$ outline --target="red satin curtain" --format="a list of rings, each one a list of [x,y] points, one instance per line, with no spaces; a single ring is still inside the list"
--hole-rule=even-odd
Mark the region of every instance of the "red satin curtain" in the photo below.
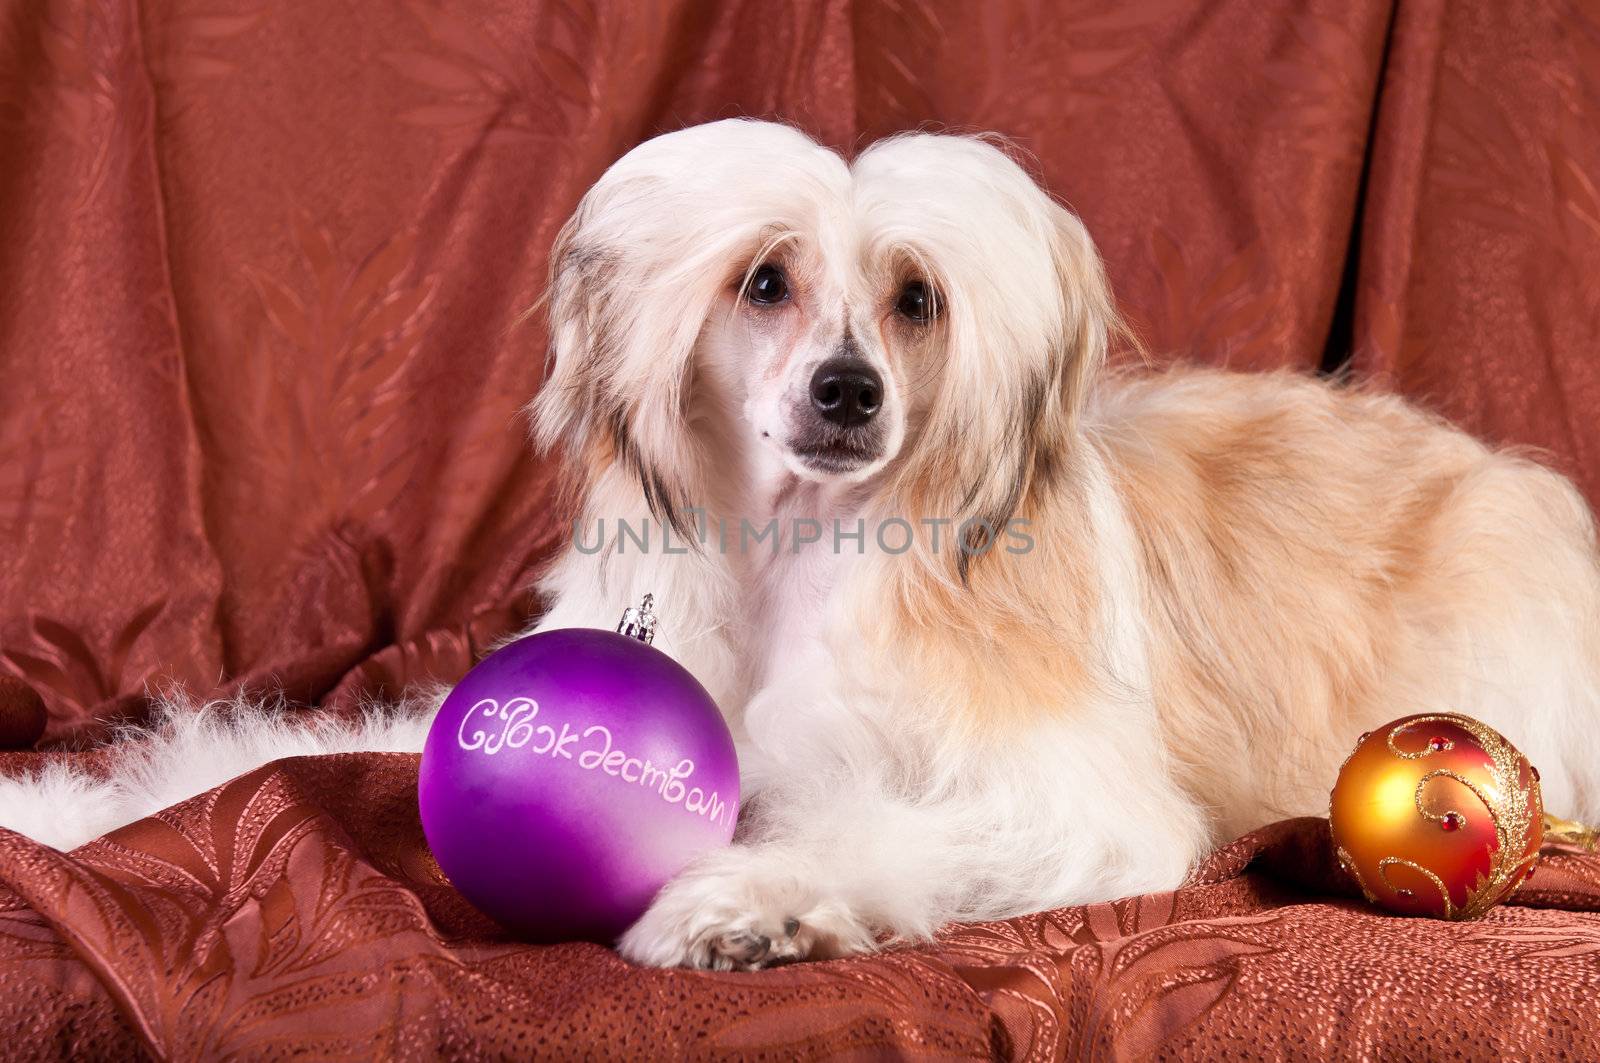
[[[1043,182],[1081,213],[1105,254],[1121,303],[1153,352],[1247,369],[1337,367],[1399,389],[1496,442],[1535,445],[1600,501],[1600,10],[1584,2],[1024,0],[754,3],[749,0],[415,0],[392,4],[239,0],[8,0],[0,5],[0,668],[38,689],[51,710],[50,741],[83,741],[147,709],[146,689],[176,683],[202,694],[239,685],[285,687],[293,698],[339,705],[425,677],[456,678],[481,646],[535,609],[526,581],[566,534],[556,470],[528,449],[520,409],[539,385],[545,343],[536,314],[550,239],[585,189],[620,153],[652,134],[731,114],[786,118],[846,153],[886,133],[915,128],[1000,131],[1032,155]]]

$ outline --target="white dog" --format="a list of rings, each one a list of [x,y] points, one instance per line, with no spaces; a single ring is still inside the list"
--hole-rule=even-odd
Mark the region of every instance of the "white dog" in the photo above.
[[[613,626],[624,606],[652,592],[662,614],[657,645],[691,669],[724,708],[740,744],[746,802],[738,843],[689,867],[619,942],[625,955],[648,964],[740,968],[865,950],[888,938],[922,938],[949,920],[990,918],[1174,887],[1211,844],[1285,815],[1322,813],[1340,760],[1362,730],[1413,711],[1464,711],[1501,730],[1540,767],[1548,807],[1580,818],[1600,815],[1600,560],[1589,510],[1568,481],[1524,459],[1495,452],[1393,398],[1298,378],[1199,371],[1112,375],[1102,365],[1117,322],[1098,257],[1083,227],[1003,152],[980,139],[912,134],[877,143],[850,163],[784,125],[728,120],[656,138],[625,155],[591,189],[552,252],[552,371],[533,406],[541,442],[564,445],[586,489],[579,539],[542,580],[553,607],[537,627]],[[657,529],[649,550],[617,533],[619,521]]]

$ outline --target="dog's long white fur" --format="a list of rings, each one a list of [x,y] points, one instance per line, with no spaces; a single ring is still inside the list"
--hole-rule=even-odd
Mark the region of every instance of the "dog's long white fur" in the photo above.
[[[1097,255],[1081,224],[990,142],[921,134],[880,142],[850,164],[785,126],[731,120],[663,136],[628,153],[590,191],[552,253],[552,370],[533,408],[541,443],[565,445],[584,485],[584,524],[657,521],[690,531],[688,512],[739,523],[1028,518],[1037,549],[958,560],[953,547],[897,553],[868,538],[861,549],[693,550],[567,550],[542,578],[551,609],[537,628],[612,627],[623,607],[652,592],[663,609],[657,645],[691,669],[723,707],[739,743],[746,807],[739,843],[687,868],[619,944],[636,961],[729,968],[862,951],[886,937],[921,938],[951,919],[992,917],[1173,887],[1213,842],[1281,816],[1321,812],[1337,764],[1359,732],[1410,711],[1467,711],[1507,734],[1541,767],[1548,806],[1579,817],[1600,816],[1600,564],[1591,514],[1570,483],[1523,457],[1493,451],[1393,398],[1283,375],[1107,373],[1102,367],[1117,321]],[[174,710],[100,781],[56,767],[35,778],[0,781],[0,823],[65,848],[276,757],[367,748],[419,749],[427,713],[389,713],[355,725],[293,726],[237,703],[221,711]],[[817,423],[807,388],[818,366],[846,356],[882,378],[882,406],[839,463],[818,465],[814,442],[838,436]],[[782,270],[790,296],[758,306],[745,287],[759,265]],[[937,292],[939,314],[916,321],[896,308],[909,282]]]
[[[293,711],[282,700],[244,697],[200,703],[175,692],[160,699],[150,726],[122,731],[118,755],[101,775],[74,768],[70,760],[59,759],[36,772],[0,778],[0,824],[64,852],[226,782],[267,763],[291,757],[361,752],[420,752],[437,700],[426,697],[345,717]]]

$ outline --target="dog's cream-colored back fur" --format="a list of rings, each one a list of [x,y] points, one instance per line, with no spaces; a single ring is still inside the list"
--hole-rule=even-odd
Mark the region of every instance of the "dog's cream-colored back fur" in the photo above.
[[[120,754],[103,772],[78,770],[67,759],[48,764],[39,772],[0,778],[0,824],[60,850],[70,850],[136,820],[142,819],[272,761],[293,757],[362,752],[419,752],[440,695],[425,693],[396,705],[376,706],[364,714],[347,718],[295,711],[280,698],[235,697],[201,703],[177,691],[161,697],[149,727],[127,729],[119,736]]]
[[[687,868],[619,944],[638,962],[740,968],[867,949],[887,937],[920,938],[950,919],[992,917],[1176,886],[1209,845],[1282,816],[1321,813],[1338,764],[1362,730],[1415,711],[1465,711],[1502,731],[1539,765],[1551,810],[1600,819],[1600,555],[1589,510],[1569,482],[1524,456],[1495,451],[1391,396],[1286,374],[1105,370],[1119,326],[1099,259],[1083,226],[991,141],[919,134],[884,140],[849,163],[784,125],[730,120],[659,137],[628,153],[588,194],[552,253],[550,374],[533,407],[538,441],[564,447],[584,492],[581,539],[609,527],[603,550],[569,548],[541,579],[552,608],[536,627],[612,626],[623,606],[653,592],[662,615],[656,644],[693,670],[722,706],[738,739],[747,800],[738,843]],[[882,385],[870,427],[839,430],[816,421],[815,376],[843,358]],[[799,521],[878,527],[897,519],[916,529],[944,523],[944,547],[891,551],[872,536],[800,549]],[[66,833],[0,805],[0,822],[70,841],[184,791],[139,783],[117,810]],[[962,522],[1025,526],[1032,549],[960,550]],[[736,549],[695,529],[774,523],[786,530],[775,548]],[[675,528],[678,550],[624,548],[620,521]],[[289,747],[244,732],[226,770]],[[937,314],[908,315],[902,300],[918,284],[936,295]],[[162,737],[146,738],[138,777],[186,768],[150,754]],[[782,299],[751,294],[759,269],[784,281]],[[29,792],[68,792],[59,772]]]
[[[1098,393],[1092,433],[1114,470],[1141,544],[1157,705],[1185,787],[1215,808],[1222,833],[1231,834],[1279,815],[1325,814],[1329,781],[1359,732],[1411,712],[1458,711],[1479,717],[1507,734],[1541,766],[1548,805],[1590,817],[1600,811],[1600,643],[1600,580],[1593,522],[1571,483],[1523,457],[1495,452],[1391,396],[1288,376],[1187,371],[1109,379]]]

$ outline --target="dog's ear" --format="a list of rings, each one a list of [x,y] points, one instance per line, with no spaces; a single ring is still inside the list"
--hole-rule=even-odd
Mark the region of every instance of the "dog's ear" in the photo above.
[[[1125,334],[1098,251],[1078,216],[1057,203],[1050,203],[1054,224],[1054,242],[1051,251],[1061,292],[1061,339],[1051,355],[1054,380],[1053,403],[1047,403],[1038,445],[1042,447],[1070,447],[1077,437],[1078,426],[1092,386],[1104,368],[1112,339]]]
[[[912,134],[876,144],[857,161],[858,197],[871,221],[899,235],[944,298],[948,311],[941,324],[945,345],[938,390],[919,427],[915,454],[902,467],[899,495],[922,514],[968,522],[993,540],[1026,503],[1028,495],[1069,470],[1080,442],[1079,425],[1091,385],[1105,363],[1109,338],[1118,326],[1100,259],[1080,220],[1049,197],[1003,143],[990,138]],[[963,583],[977,555],[964,549],[955,569]]]
[[[988,445],[992,448],[987,466],[978,470],[957,510],[963,519],[976,521],[981,536],[989,536],[989,546],[1028,505],[1028,496],[1051,488],[1061,477],[1071,475],[1083,443],[1081,422],[1093,385],[1105,367],[1112,339],[1124,333],[1098,252],[1079,218],[1038,191],[1048,218],[1044,243],[1056,299],[1034,301],[1035,312],[1043,315],[1035,327],[1013,340],[1020,344],[1009,359],[1019,368],[1011,386],[1018,389],[1006,417],[992,423]],[[974,542],[957,555],[957,574],[965,585],[982,544]],[[1003,335],[1005,330],[995,329],[988,335]]]
[[[1051,200],[1048,208],[1051,218],[1051,257],[1060,294],[1060,321],[1045,361],[1045,390],[1031,434],[1033,474],[1048,479],[1061,461],[1067,460],[1078,439],[1079,425],[1091,388],[1105,366],[1112,340],[1124,333],[1098,251],[1078,216]]]
[[[1123,332],[1100,257],[1082,222],[1074,214],[1035,189],[1048,215],[1048,252],[1059,297],[1054,320],[1035,335],[1045,349],[1017,360],[1023,365],[1020,396],[1009,423],[995,442],[994,474],[983,476],[971,490],[960,510],[979,521],[980,535],[998,537],[1025,504],[1028,493],[1047,488],[1072,467],[1082,440],[1080,424],[1091,388],[1105,366],[1112,337]],[[975,553],[964,550],[958,554],[957,571],[962,584],[968,583]]]
[[[582,204],[557,235],[549,254],[549,275],[544,302],[548,320],[549,345],[544,383],[530,406],[534,439],[541,450],[549,450],[562,441],[577,450],[591,443],[597,420],[601,418],[604,402],[598,370],[605,357],[594,314],[607,287],[603,273],[604,252],[583,238],[585,208]]]
[[[557,237],[552,250],[548,302],[550,349],[546,379],[531,408],[536,442],[546,449],[563,442],[572,454],[589,463],[620,462],[635,475],[652,515],[689,540],[686,441],[681,430],[685,385],[692,349],[709,300],[687,291],[682,302],[664,299],[664,285],[651,274],[649,257],[617,217],[616,191],[603,181],[590,192]],[[632,194],[648,198],[653,194],[648,187],[635,187]]]

